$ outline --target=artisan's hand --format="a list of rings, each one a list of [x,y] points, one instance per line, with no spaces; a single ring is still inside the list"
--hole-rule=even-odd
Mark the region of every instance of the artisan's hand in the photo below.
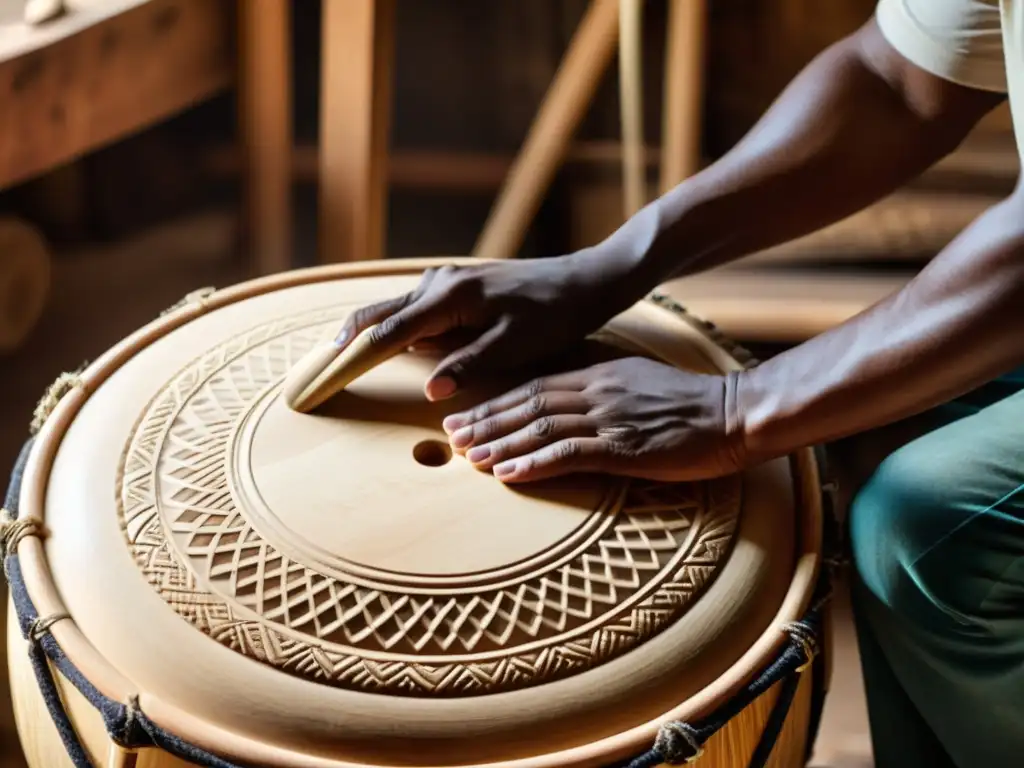
[[[605,253],[584,252],[557,258],[500,262],[428,270],[415,290],[403,296],[361,308],[348,318],[338,338],[342,346],[370,327],[370,343],[395,352],[411,347],[437,347],[447,352],[425,384],[429,400],[444,399],[482,374],[515,368],[541,360],[586,336],[638,299],[623,289],[624,268]]]
[[[491,469],[501,481],[518,483],[578,472],[599,472],[669,481],[705,479],[739,470],[742,452],[735,426],[739,420],[727,412],[732,382],[723,377],[690,373],[643,358],[627,358],[537,380],[464,413],[453,414],[443,422],[453,448],[481,469]]]

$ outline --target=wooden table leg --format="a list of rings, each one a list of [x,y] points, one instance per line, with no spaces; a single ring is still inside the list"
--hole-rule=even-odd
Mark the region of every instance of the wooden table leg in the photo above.
[[[516,160],[492,210],[474,249],[474,255],[486,258],[513,258],[524,239],[531,220],[536,213],[560,163],[564,159],[570,140],[586,112],[615,51],[618,38],[619,0],[593,0],[573,39]]]
[[[239,0],[238,5],[240,39],[239,122],[244,152],[247,239],[253,254],[253,272],[262,275],[283,271],[292,267],[292,219],[291,186],[292,117],[290,0]]]
[[[325,262],[379,259],[383,257],[385,244],[388,142],[390,131],[395,8],[394,0],[323,0],[322,38],[320,150],[320,257]]]
[[[705,45],[707,8],[705,0],[670,0],[666,46],[663,109],[662,163],[660,185],[661,193],[667,192],[700,169]]]

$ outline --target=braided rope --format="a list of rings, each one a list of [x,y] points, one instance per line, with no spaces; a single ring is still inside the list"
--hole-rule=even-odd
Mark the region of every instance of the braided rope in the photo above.
[[[663,724],[660,728],[655,741],[653,749],[660,755],[665,762],[673,765],[688,764],[696,761],[704,752],[703,744],[696,729],[684,722],[672,721]]]
[[[19,545],[23,539],[32,536],[40,537],[45,533],[42,521],[34,517],[28,517],[21,519],[17,519],[12,512],[4,508],[0,508],[0,558],[16,552]]]
[[[804,654],[805,660],[795,671],[798,675],[810,667],[819,652],[819,646],[817,634],[805,621],[795,621],[783,625],[783,630],[787,632],[793,640],[797,642]]]
[[[217,291],[215,287],[207,286],[188,293],[181,299],[160,313],[160,317],[168,315],[192,304],[203,306],[211,295]]]
[[[56,380],[51,384],[37,404],[35,408],[30,426],[30,431],[32,435],[38,434],[44,424],[64,396],[69,392],[82,384],[81,374],[88,364],[83,363],[78,369],[60,374]]]
[[[143,720],[144,716],[141,709],[139,695],[131,694],[123,709],[123,717],[116,734],[111,734],[114,741],[123,748],[136,749],[138,734],[145,731]]]

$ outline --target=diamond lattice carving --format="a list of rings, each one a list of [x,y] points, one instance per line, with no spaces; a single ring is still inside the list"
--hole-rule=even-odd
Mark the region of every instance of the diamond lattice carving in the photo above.
[[[361,578],[344,579],[292,558],[259,534],[247,518],[244,501],[235,497],[230,482],[232,439],[238,425],[270,388],[276,387],[299,358],[336,328],[342,314],[334,307],[270,322],[217,346],[188,365],[158,393],[138,423],[122,461],[119,494],[122,529],[141,572],[174,612],[216,641],[277,668],[326,683],[367,691],[417,695],[467,695],[519,688],[581,672],[637,646],[679,618],[712,577],[731,543],[739,511],[739,481],[733,477],[701,484],[634,483],[616,517],[587,548],[569,559],[551,562],[500,586],[486,584],[441,595]]]

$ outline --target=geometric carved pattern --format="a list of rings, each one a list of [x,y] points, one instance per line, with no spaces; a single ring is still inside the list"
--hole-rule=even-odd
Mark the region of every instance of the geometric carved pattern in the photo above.
[[[739,478],[729,477],[702,483],[632,483],[617,514],[597,527],[585,547],[564,558],[553,558],[512,579],[442,592],[367,578],[326,572],[285,553],[255,529],[230,479],[234,435],[256,404],[280,385],[287,372],[312,345],[335,332],[345,308],[335,307],[269,322],[216,347],[190,363],[159,392],[140,419],[124,454],[118,482],[119,515],[126,540],[142,574],[173,611],[217,642],[284,671],[329,685],[391,695],[468,696],[512,690],[580,673],[636,647],[678,619],[706,585],[730,548],[740,508]]]

